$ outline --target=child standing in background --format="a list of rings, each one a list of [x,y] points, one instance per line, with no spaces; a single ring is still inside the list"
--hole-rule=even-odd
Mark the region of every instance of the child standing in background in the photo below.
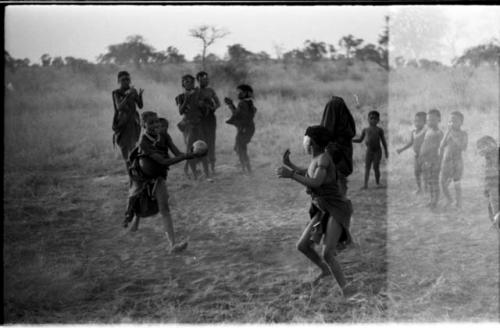
[[[377,187],[381,187],[380,182],[380,171],[379,167],[382,156],[382,150],[380,144],[383,146],[386,158],[388,158],[388,151],[383,129],[377,126],[380,120],[380,115],[378,111],[370,111],[368,115],[369,127],[363,129],[360,137],[352,139],[352,143],[361,143],[366,137],[366,141],[365,143],[367,148],[365,158],[365,170],[364,185],[362,189],[368,189],[368,183],[371,167],[373,165]]]
[[[232,117],[225,123],[237,126],[237,132],[234,149],[238,155],[241,165],[242,171],[245,172],[251,173],[251,166],[247,151],[247,146],[250,142],[255,132],[254,117],[257,110],[253,103],[253,90],[250,85],[242,84],[237,87],[239,102],[237,108],[231,99],[227,97],[224,100],[232,112]]]
[[[203,109],[204,115],[202,122],[205,138],[208,148],[208,159],[212,173],[213,175],[215,172],[215,152],[216,130],[216,119],[215,112],[220,106],[220,102],[214,90],[208,86],[209,82],[208,74],[203,71],[197,73],[196,78],[199,84],[200,100],[200,105]]]
[[[448,188],[451,181],[453,181],[456,193],[456,207],[461,209],[462,201],[461,179],[463,174],[463,164],[462,153],[466,150],[468,142],[468,136],[466,132],[461,129],[464,119],[463,113],[454,110],[451,115],[447,130],[441,142],[439,150],[441,158],[440,182],[443,193],[447,201],[447,207],[453,202]]]
[[[396,151],[399,154],[413,146],[413,150],[415,155],[414,160],[414,172],[417,185],[417,189],[416,193],[418,194],[422,192],[421,179],[422,181],[422,166],[419,160],[419,156],[422,144],[424,139],[425,133],[425,126],[427,118],[427,114],[424,112],[418,112],[415,114],[414,123],[415,129],[411,133],[409,142],[404,146]],[[427,186],[424,181],[424,190],[426,190]]]
[[[441,141],[443,138],[443,133],[439,128],[439,124],[441,120],[441,114],[439,110],[435,109],[428,110],[427,128],[424,135],[424,140],[423,140],[419,157],[420,164],[422,167],[425,182],[429,186],[430,200],[428,205],[432,210],[436,207],[439,200],[439,182],[440,160],[439,149]]]

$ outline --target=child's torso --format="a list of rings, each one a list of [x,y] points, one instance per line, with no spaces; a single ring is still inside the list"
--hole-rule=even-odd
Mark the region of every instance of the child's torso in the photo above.
[[[454,140],[450,138],[444,148],[443,153],[443,161],[447,162],[454,161],[462,161],[462,154],[463,150],[460,144],[463,144],[466,137],[465,132],[461,131],[451,131],[450,133],[454,138],[460,140],[458,145]]]
[[[424,128],[419,131],[416,130],[416,129],[412,131],[413,137],[413,148],[414,152],[418,155],[420,152],[425,136],[426,129]]]
[[[420,151],[420,155],[424,161],[439,161],[439,156],[438,152],[441,140],[442,140],[443,134],[441,130],[437,129],[428,128],[424,135],[424,139],[422,143]]]
[[[379,127],[375,126],[370,126],[366,128],[365,129],[365,143],[367,147],[368,150],[375,151],[381,150],[380,140],[381,130]]]

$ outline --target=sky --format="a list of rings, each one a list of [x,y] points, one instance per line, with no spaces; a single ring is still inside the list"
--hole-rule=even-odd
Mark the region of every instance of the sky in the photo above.
[[[215,43],[208,51],[221,56],[225,55],[228,45],[239,43],[252,52],[265,51],[275,58],[277,45],[286,51],[302,47],[306,40],[322,41],[337,46],[341,37],[350,34],[375,44],[385,25],[384,17],[397,7],[377,6],[53,6],[12,6],[6,7],[5,24],[5,39],[6,49],[14,58],[28,58],[33,62],[40,62],[41,54],[48,53],[52,56],[72,56],[95,61],[98,55],[105,53],[108,45],[121,43],[130,35],[141,35],[157,50],[164,50],[169,46],[175,46],[189,59],[200,53],[201,43],[189,35],[189,29],[205,24],[227,29],[231,33]],[[451,23],[446,29],[453,38],[454,54],[484,39],[500,38],[500,30],[497,25],[500,20],[500,7],[458,6],[449,7],[435,6],[428,10],[441,10]],[[448,62],[453,54],[449,51],[442,51],[436,59]],[[454,26],[463,31],[457,34]]]

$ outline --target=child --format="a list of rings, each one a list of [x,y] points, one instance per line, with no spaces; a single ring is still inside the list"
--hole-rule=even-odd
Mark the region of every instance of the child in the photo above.
[[[216,130],[216,119],[215,112],[220,106],[220,102],[214,90],[208,86],[209,82],[208,74],[202,71],[197,73],[196,78],[198,82],[200,95],[201,99],[200,104],[205,114],[202,123],[204,129],[204,133],[208,147],[208,158],[213,175],[215,172],[215,152]]]
[[[434,108],[428,111],[427,118],[427,128],[424,135],[424,139],[422,143],[420,153],[418,158],[423,172],[425,183],[429,186],[430,201],[428,205],[432,210],[436,207],[439,200],[439,182],[440,160],[439,149],[441,141],[443,138],[443,133],[439,128],[439,124],[441,120],[441,116],[440,111]]]
[[[313,126],[306,129],[304,140],[304,148],[312,157],[311,163],[307,169],[299,168],[289,160],[289,151],[285,152],[283,166],[279,168],[277,173],[280,178],[289,178],[296,181],[305,186],[312,199],[312,203],[310,211],[311,220],[302,234],[297,245],[298,250],[306,256],[323,271],[314,282],[324,277],[333,275],[342,290],[344,296],[350,296],[353,292],[353,288],[347,284],[339,263],[335,258],[337,251],[346,247],[352,240],[349,230],[350,220],[352,212],[352,203],[344,196],[338,183],[337,169],[329,153],[325,150],[332,136],[324,126]],[[319,243],[320,238],[315,238],[317,225],[320,236],[324,234],[323,243],[323,252],[321,257],[314,249],[314,242]]]
[[[462,153],[466,150],[468,142],[468,136],[466,132],[460,129],[463,123],[464,117],[462,113],[458,111],[453,111],[451,115],[447,130],[440,144],[439,151],[441,159],[440,181],[442,190],[447,200],[446,208],[452,203],[452,199],[448,187],[451,181],[453,180],[456,194],[456,207],[461,209],[462,199],[461,185],[460,183],[463,173],[463,166]]]
[[[129,192],[129,204],[124,225],[126,227],[135,214],[136,220],[131,230],[136,231],[138,224],[138,216],[148,216],[156,214],[159,210],[163,222],[165,233],[169,241],[171,252],[179,252],[183,250],[187,247],[187,242],[176,243],[172,220],[168,203],[168,192],[166,186],[167,171],[169,166],[185,160],[199,156],[195,154],[186,154],[178,153],[178,157],[170,158],[164,154],[164,150],[158,147],[161,138],[159,121],[155,112],[143,112],[142,119],[145,132],[142,136],[137,149],[131,154],[130,165],[130,175],[132,180]],[[145,209],[140,207],[146,204],[149,208]],[[140,213],[144,210],[148,210],[148,214]],[[154,207],[155,202],[157,206],[156,211]]]
[[[383,129],[377,126],[380,119],[380,115],[378,111],[370,111],[368,115],[369,127],[363,129],[360,137],[352,139],[352,143],[361,143],[366,138],[366,143],[365,170],[364,185],[362,189],[368,189],[368,183],[371,167],[373,165],[377,187],[381,187],[380,182],[380,172],[379,167],[382,156],[382,150],[380,146],[381,142],[384,149],[386,158],[388,158],[388,154],[386,142]]]
[[[494,222],[494,218],[498,218],[500,212],[499,205],[499,187],[500,165],[499,167],[500,159],[500,152],[495,139],[490,136],[484,136],[477,141],[477,147],[479,154],[485,158],[485,184],[484,193],[488,200],[488,210],[490,219],[498,226],[498,222]]]
[[[184,93],[176,97],[176,102],[179,108],[179,113],[184,116],[182,120],[178,125],[179,128],[183,133],[188,153],[191,150],[193,143],[198,140],[205,140],[202,123],[202,119],[204,115],[202,109],[199,105],[200,101],[200,93],[198,88],[195,88],[195,78],[190,74],[182,76],[182,85],[185,91]],[[195,181],[198,177],[198,172],[196,168],[197,160],[192,159],[187,162],[184,170],[187,175],[188,164],[191,169]],[[206,179],[209,179],[208,162],[206,157],[202,158],[202,163]]]
[[[427,115],[425,112],[416,112],[414,120],[415,129],[411,133],[409,142],[401,148],[397,150],[398,154],[413,146],[413,150],[415,154],[414,161],[414,172],[416,180],[417,185],[417,189],[416,194],[422,193],[421,181],[422,175],[422,168],[418,159],[425,133],[425,127]],[[424,184],[424,188],[426,187]]]
[[[113,144],[117,144],[120,148],[124,160],[127,161],[129,154],[136,145],[140,135],[140,126],[139,115],[136,109],[136,104],[141,110],[143,107],[143,98],[142,100],[143,89],[139,89],[139,93],[133,86],[130,85],[131,81],[130,74],[125,71],[120,71],[118,74],[118,83],[120,84],[120,88],[113,91],[112,93],[114,109],[113,125],[112,128],[114,132],[113,139]]]
[[[250,142],[255,132],[255,126],[253,120],[257,110],[254,106],[252,101],[253,95],[253,90],[250,85],[242,84],[237,87],[239,101],[238,106],[236,108],[231,98],[226,97],[224,100],[232,112],[232,115],[230,119],[225,122],[236,126],[237,132],[234,150],[237,152],[243,172],[251,173],[251,167],[249,158],[247,152],[247,146]]]

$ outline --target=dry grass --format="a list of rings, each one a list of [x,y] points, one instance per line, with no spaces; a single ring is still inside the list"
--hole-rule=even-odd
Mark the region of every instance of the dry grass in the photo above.
[[[412,128],[411,123],[414,112],[435,107],[440,108],[443,118],[441,126],[443,130],[452,110],[461,110],[465,116],[463,128],[469,134],[469,147],[464,154],[464,175],[462,183],[464,206],[461,211],[439,209],[433,213],[423,205],[429,201],[425,195],[417,197],[411,192],[416,189],[413,174],[413,155],[410,150],[400,156],[394,154],[388,168],[389,179],[387,224],[388,228],[388,276],[389,316],[391,320],[414,321],[497,321],[499,305],[499,256],[498,233],[492,229],[487,213],[487,204],[482,192],[482,160],[474,150],[476,140],[487,134],[497,138],[499,129],[498,105],[498,71],[482,69],[476,71],[456,70],[432,72],[410,70],[392,72],[390,78],[389,124],[391,136],[389,143],[391,149],[399,148],[407,139]],[[453,186],[449,189],[454,197]]]
[[[305,164],[307,160],[301,152],[302,131],[309,125],[318,123],[327,99],[334,94],[344,97],[360,125],[371,107],[385,108],[387,74],[372,67],[334,67],[324,62],[310,67],[284,66],[275,64],[250,68],[249,80],[256,89],[257,131],[249,150],[257,170],[254,179],[242,178],[233,167],[237,160],[232,150],[235,130],[224,123],[229,111],[221,107],[218,116],[218,160],[220,173],[215,182],[196,185],[184,179],[179,166],[172,169],[169,184],[176,229],[181,237],[191,239],[188,251],[180,256],[168,255],[158,219],[144,219],[138,234],[131,234],[120,228],[127,191],[127,182],[122,161],[111,143],[112,102],[110,93],[115,87],[115,73],[120,69],[105,66],[77,74],[64,69],[21,70],[6,77],[17,89],[6,96],[5,103],[4,270],[4,316],[8,323],[231,322],[361,322],[384,321],[386,315],[385,206],[373,206],[373,199],[385,203],[385,191],[379,190],[375,195],[351,193],[356,209],[352,228],[360,248],[341,253],[340,259],[348,277],[356,281],[363,293],[355,302],[347,303],[340,298],[340,292],[334,281],[326,281],[316,288],[309,283],[317,272],[295,249],[295,243],[307,219],[308,197],[300,186],[276,179],[275,169],[285,148],[291,148],[294,158]],[[171,121],[173,141],[182,146],[181,137],[175,126],[179,118],[172,99],[180,90],[178,81],[184,72],[196,72],[195,67],[188,66],[132,71],[133,83],[145,89],[145,109],[157,110]],[[233,84],[215,79],[214,86],[220,96],[234,95]],[[356,93],[364,106],[356,110],[352,93]],[[356,147],[356,160],[361,160],[362,147]],[[353,177],[353,190],[359,187],[358,177]]]

